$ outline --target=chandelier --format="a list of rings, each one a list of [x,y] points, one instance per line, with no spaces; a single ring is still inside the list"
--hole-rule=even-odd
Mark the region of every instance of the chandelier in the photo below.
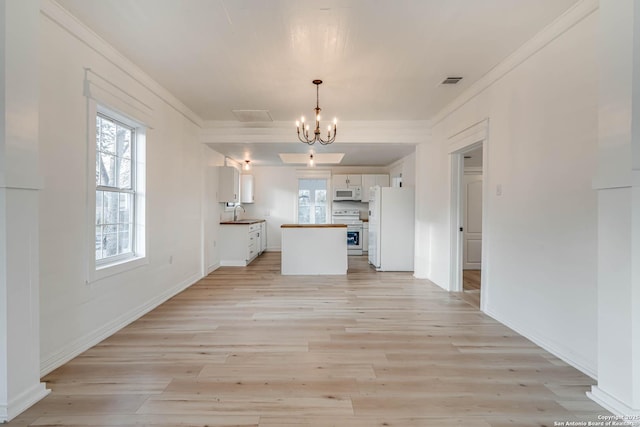
[[[296,122],[297,132],[298,137],[301,142],[311,145],[317,142],[323,145],[332,144],[335,140],[337,129],[337,119],[334,118],[333,127],[333,132],[331,125],[328,125],[327,130],[326,139],[321,138],[320,121],[320,113],[321,109],[319,106],[319,85],[322,84],[322,80],[316,79],[312,83],[316,85],[317,101],[315,111],[315,128],[311,137],[309,135],[309,125],[305,123],[305,119],[303,115],[300,120]],[[302,125],[302,131],[300,130]]]

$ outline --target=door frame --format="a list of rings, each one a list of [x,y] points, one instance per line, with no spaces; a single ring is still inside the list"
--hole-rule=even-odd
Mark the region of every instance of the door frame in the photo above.
[[[488,304],[489,268],[489,250],[488,239],[490,235],[487,226],[487,219],[489,196],[488,190],[489,154],[489,120],[485,119],[449,137],[449,151],[451,162],[450,217],[450,292],[463,292],[463,233],[459,231],[463,223],[462,199],[463,195],[464,154],[480,147],[483,149],[482,188],[483,193],[482,208],[482,225],[483,229],[482,244],[481,269],[482,270],[481,281],[480,310],[484,311]]]

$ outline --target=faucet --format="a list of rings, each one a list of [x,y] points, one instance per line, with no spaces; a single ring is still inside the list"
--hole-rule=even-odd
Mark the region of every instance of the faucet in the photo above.
[[[233,221],[237,221],[237,208],[239,207],[244,211],[242,212],[246,213],[246,211],[244,207],[241,205],[239,204],[235,206],[233,212]]]

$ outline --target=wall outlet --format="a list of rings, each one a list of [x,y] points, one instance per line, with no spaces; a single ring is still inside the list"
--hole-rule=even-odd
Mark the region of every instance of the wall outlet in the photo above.
[[[217,242],[215,239],[213,242],[213,247],[215,248],[217,246]]]
[[[173,255],[170,255],[169,258],[169,264],[172,264],[173,262]]]
[[[496,187],[496,194],[497,196],[501,196],[502,194],[502,185],[500,184],[499,183]]]

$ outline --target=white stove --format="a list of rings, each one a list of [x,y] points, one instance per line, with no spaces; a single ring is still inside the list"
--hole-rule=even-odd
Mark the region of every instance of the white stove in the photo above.
[[[360,212],[358,208],[334,208],[332,214],[332,223],[337,224],[347,224],[347,235],[348,255],[363,255],[363,223],[360,217]]]

